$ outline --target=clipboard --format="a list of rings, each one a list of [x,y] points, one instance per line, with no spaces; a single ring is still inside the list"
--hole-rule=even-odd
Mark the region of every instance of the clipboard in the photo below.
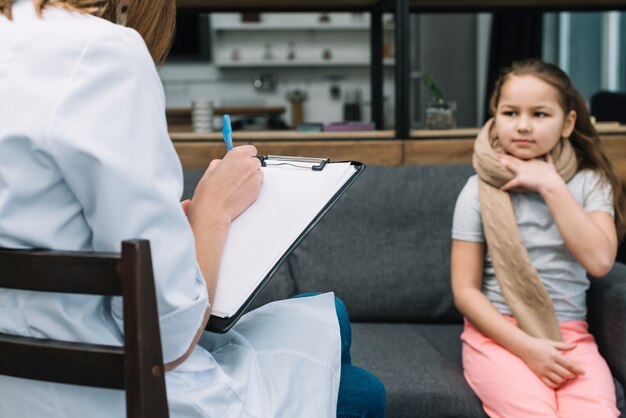
[[[221,333],[227,332],[239,319],[289,256],[361,174],[366,166],[359,162],[352,161],[332,162],[326,158],[279,156],[270,155],[259,157],[265,177],[257,201],[233,221],[223,254],[215,297],[206,330]]]

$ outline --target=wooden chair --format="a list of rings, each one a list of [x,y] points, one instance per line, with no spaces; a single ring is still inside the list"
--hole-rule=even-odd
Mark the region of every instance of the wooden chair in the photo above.
[[[117,296],[123,296],[124,327],[124,347],[119,347],[48,340],[0,334],[0,374],[23,378],[78,385],[125,390],[127,418],[168,418],[168,412],[154,283],[149,242],[145,240],[123,241],[121,254],[14,250],[0,249],[0,287],[27,290]]]

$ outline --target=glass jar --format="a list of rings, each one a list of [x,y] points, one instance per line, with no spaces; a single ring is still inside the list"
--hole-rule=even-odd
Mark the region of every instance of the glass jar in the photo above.
[[[429,103],[426,109],[426,129],[451,129],[456,127],[455,117],[454,113],[456,108],[455,103],[448,102],[443,104]]]

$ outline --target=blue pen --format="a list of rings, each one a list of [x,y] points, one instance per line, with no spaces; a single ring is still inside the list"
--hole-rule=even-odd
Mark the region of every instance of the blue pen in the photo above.
[[[222,132],[224,140],[226,144],[227,151],[229,151],[233,148],[232,137],[232,129],[230,120],[230,116],[228,114],[224,114],[223,117],[223,127]]]

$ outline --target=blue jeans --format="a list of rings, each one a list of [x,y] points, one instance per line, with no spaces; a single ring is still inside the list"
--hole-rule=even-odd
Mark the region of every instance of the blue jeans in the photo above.
[[[339,324],[341,340],[341,374],[337,407],[337,418],[383,418],[386,414],[386,392],[383,384],[371,373],[361,368],[352,365],[350,353],[351,339],[351,330],[349,317],[344,302],[335,296],[335,304]],[[316,295],[318,293],[308,293],[295,296],[296,298]]]

